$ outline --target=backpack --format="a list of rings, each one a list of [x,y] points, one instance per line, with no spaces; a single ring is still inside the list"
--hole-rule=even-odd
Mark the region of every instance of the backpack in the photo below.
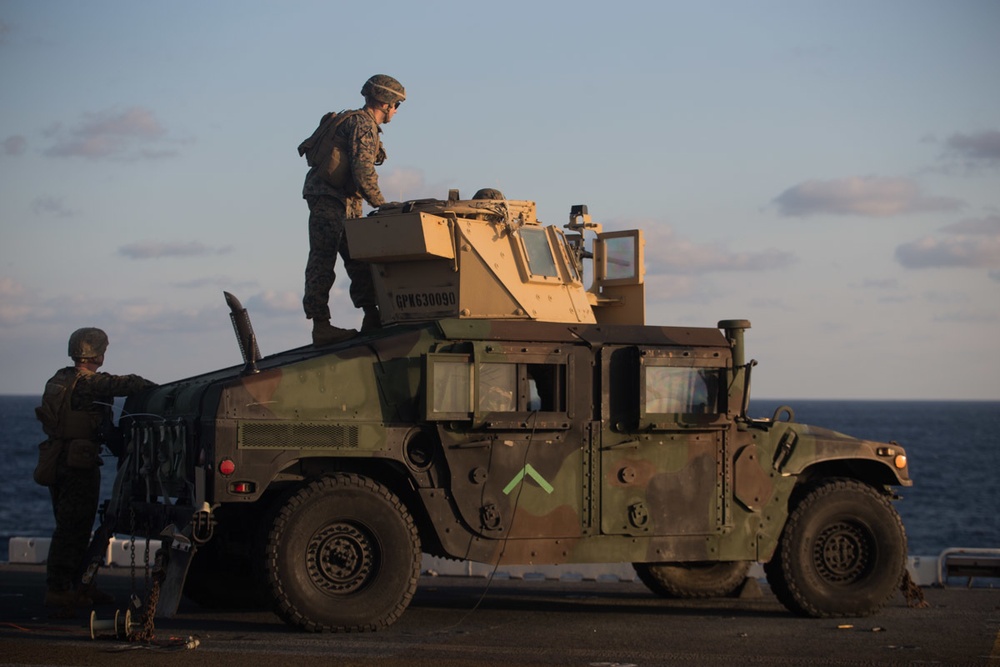
[[[310,168],[318,168],[324,180],[331,185],[341,190],[352,190],[353,182],[349,162],[345,157],[347,150],[346,142],[341,138],[336,138],[336,132],[342,122],[351,116],[362,112],[361,110],[331,112],[324,115],[315,131],[298,146],[298,154],[305,157]]]
[[[48,438],[38,445],[38,462],[33,472],[33,478],[38,485],[49,486],[56,484],[60,463],[63,459],[67,441],[64,437],[65,426],[70,408],[70,398],[79,378],[79,374],[72,368],[64,368],[57,372],[46,384],[41,405],[35,409],[36,417],[42,424],[43,429]]]

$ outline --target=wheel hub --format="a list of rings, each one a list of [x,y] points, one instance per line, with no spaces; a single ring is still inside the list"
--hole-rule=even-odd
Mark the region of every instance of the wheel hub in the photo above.
[[[376,551],[370,536],[356,526],[346,523],[337,523],[326,526],[315,534],[308,544],[306,556],[307,566],[311,579],[315,585],[326,592],[333,594],[345,594],[355,592],[364,586],[372,572],[375,564]]]
[[[813,554],[814,562],[825,580],[836,583],[851,583],[863,577],[869,569],[872,556],[872,541],[868,533],[860,527],[847,522],[838,522],[826,528],[815,540]]]

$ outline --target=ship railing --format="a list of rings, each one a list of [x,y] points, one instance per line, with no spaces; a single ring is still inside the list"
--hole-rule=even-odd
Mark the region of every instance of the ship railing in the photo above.
[[[968,577],[967,586],[971,587],[974,578],[1000,578],[1000,549],[982,548],[950,548],[941,552],[938,558],[937,584],[942,587],[947,586],[947,580],[951,577]]]

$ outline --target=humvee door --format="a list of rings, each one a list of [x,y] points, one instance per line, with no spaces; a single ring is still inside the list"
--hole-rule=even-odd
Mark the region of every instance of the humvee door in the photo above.
[[[469,354],[440,353],[427,355],[427,420],[436,421],[451,474],[451,490],[460,514],[474,531],[486,537],[501,539],[575,537],[583,531],[584,475],[584,441],[590,425],[586,414],[590,398],[589,351],[566,345],[477,342]]]
[[[602,422],[600,454],[601,481],[600,524],[603,534],[646,536],[690,536],[715,534],[723,521],[726,472],[726,433],[730,422],[725,410],[725,361],[711,350],[696,348],[660,348],[640,346],[607,346],[601,350],[602,386]]]

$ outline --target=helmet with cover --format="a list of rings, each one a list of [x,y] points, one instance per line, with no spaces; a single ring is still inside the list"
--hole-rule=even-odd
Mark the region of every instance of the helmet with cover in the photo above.
[[[401,83],[393,77],[382,74],[376,74],[369,78],[364,85],[361,91],[366,100],[374,100],[380,103],[384,103],[393,105],[406,100],[405,90]]]
[[[504,195],[499,190],[492,188],[482,188],[473,195],[473,199],[476,200],[486,199],[499,200],[505,199]]]
[[[109,342],[108,336],[103,330],[93,327],[86,327],[74,331],[69,338],[68,349],[68,355],[74,359],[89,359],[102,356],[106,352]]]

